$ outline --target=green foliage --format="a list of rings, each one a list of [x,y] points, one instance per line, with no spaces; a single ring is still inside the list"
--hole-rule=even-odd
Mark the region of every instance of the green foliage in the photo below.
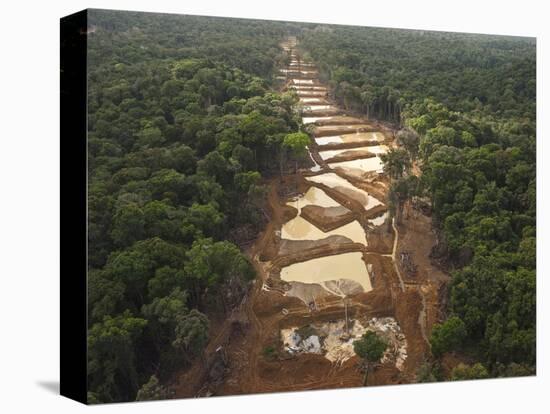
[[[154,375],[152,375],[149,380],[149,381],[142,385],[138,392],[136,397],[136,401],[145,401],[160,400],[169,398],[170,396],[168,389],[160,384],[158,378]]]
[[[387,348],[388,344],[373,331],[367,331],[362,337],[362,338],[353,342],[354,351],[358,356],[364,360],[369,363],[374,363],[379,362]]]
[[[416,382],[421,383],[428,383],[440,381],[442,380],[441,368],[437,362],[429,363],[431,362],[424,362],[417,371],[416,376]]]
[[[307,146],[310,142],[310,139],[308,135],[302,132],[295,132],[297,133],[292,133],[285,136],[283,143],[284,146],[290,149],[293,155],[298,158],[304,157],[307,152]]]
[[[442,323],[434,325],[430,339],[431,348],[432,352],[435,356],[439,356],[444,353],[454,350],[460,347],[466,338],[466,327],[463,321],[457,317],[451,317]]]
[[[137,142],[138,147],[154,147],[162,145],[166,141],[162,134],[162,131],[157,127],[148,126],[142,130],[137,134],[138,141]]]
[[[119,280],[113,280],[106,272],[99,270],[90,270],[88,273],[88,313],[90,322],[94,323],[102,321],[105,316],[116,314],[124,300],[125,284]]]
[[[419,150],[420,136],[413,130],[408,128],[404,128],[398,132],[397,137],[399,142],[407,152],[412,162],[416,160]]]
[[[414,116],[409,115],[409,105],[429,97],[449,107],[452,111],[469,112],[506,118],[510,117],[535,119],[536,74],[535,69],[536,52],[534,39],[457,33],[446,33],[346,26],[332,26],[327,30],[306,29],[300,37],[300,46],[307,51],[318,64],[321,74],[329,79],[336,99],[346,107],[380,119],[405,122],[423,136],[441,117],[449,119],[449,113],[434,105],[429,110]],[[469,136],[464,136],[463,143],[473,143]],[[462,139],[461,133],[454,139]]]
[[[367,331],[360,339],[353,342],[353,347],[354,351],[363,361],[364,366],[363,366],[365,373],[363,385],[367,385],[368,376],[371,365],[378,363],[381,359],[388,346],[387,342],[376,333],[372,331]]]
[[[534,365],[536,356],[535,323],[535,294],[536,283],[534,271],[525,269],[502,271],[508,260],[505,256],[497,259],[493,256],[475,258],[473,263],[455,274],[451,290],[451,307],[463,318],[470,340],[477,341],[489,364],[502,363],[507,364],[513,362]]]
[[[208,294],[218,298],[224,294],[219,289],[224,285],[230,283],[235,279],[244,282],[251,280],[254,276],[254,271],[252,265],[236,246],[227,241],[215,242],[211,239],[200,239],[195,241],[187,254],[188,260],[186,267],[186,274],[193,287],[192,294],[193,303],[197,304],[201,303],[202,294],[208,287]]]
[[[523,364],[512,363],[507,365],[499,364],[496,366],[496,370],[499,376],[504,377],[513,377],[532,376],[536,375],[536,371],[535,367]]]
[[[184,350],[191,357],[199,355],[203,352],[205,347],[208,342],[209,334],[209,324],[207,316],[194,309],[186,315],[179,319],[175,331],[175,338],[172,344],[176,349]]]
[[[210,203],[202,205],[195,203],[190,207],[188,208],[182,223],[182,233],[185,240],[191,241],[203,237],[209,237],[220,236],[224,233],[223,228],[225,220],[225,216],[219,211],[213,203]]]
[[[137,205],[133,203],[122,206],[116,213],[113,220],[113,229],[110,235],[117,246],[126,247],[131,245],[136,241],[142,239],[145,235],[145,222],[143,210]]]
[[[454,381],[468,380],[479,379],[485,379],[489,378],[489,374],[487,370],[481,363],[477,363],[472,366],[460,363],[452,370],[451,375],[451,380]]]
[[[147,318],[155,321],[162,325],[166,325],[173,330],[179,317],[187,313],[187,298],[188,296],[186,292],[177,287],[166,297],[155,297],[151,303],[143,306],[142,312]]]
[[[402,149],[398,149],[390,148],[387,153],[379,155],[381,159],[384,164],[384,172],[392,178],[397,179],[402,177],[406,171],[410,170],[411,164],[410,158],[406,150]]]
[[[136,392],[138,387],[137,380],[137,372],[135,366],[135,347],[134,342],[141,334],[147,323],[144,319],[134,317],[128,310],[115,317],[105,316],[102,322],[94,323],[88,333],[88,379],[89,389],[94,390],[99,401],[106,402],[116,401],[120,398],[126,400],[133,398],[132,394]]]

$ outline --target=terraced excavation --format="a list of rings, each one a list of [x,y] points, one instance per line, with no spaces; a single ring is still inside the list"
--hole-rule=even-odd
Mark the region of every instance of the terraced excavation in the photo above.
[[[289,66],[281,69],[279,77],[284,80],[284,89],[295,91],[299,98],[298,110],[311,136],[309,150],[311,167],[271,181],[269,190],[270,222],[248,252],[258,274],[255,286],[208,346],[206,367],[198,364],[180,378],[179,395],[220,395],[362,386],[363,377],[351,343],[369,329],[385,338],[389,345],[382,362],[369,377],[369,385],[379,385],[414,382],[417,369],[430,350],[426,337],[437,318],[440,285],[446,277],[427,260],[420,260],[416,277],[402,271],[399,259],[400,251],[414,249],[413,256],[427,258],[433,242],[430,218],[419,215],[414,225],[396,225],[389,214],[386,195],[390,183],[379,156],[395,145],[392,130],[383,124],[351,114],[334,104],[326,86],[320,83],[315,63],[303,61],[295,39],[290,38],[281,46],[290,56]],[[213,363],[224,367],[218,377],[212,374]],[[415,231],[424,234],[416,247],[414,239]]]

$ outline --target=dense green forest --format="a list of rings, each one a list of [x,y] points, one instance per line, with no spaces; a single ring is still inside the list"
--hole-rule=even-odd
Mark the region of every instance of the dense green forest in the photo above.
[[[436,368],[440,356],[449,351],[459,351],[478,362],[470,368],[460,367],[453,379],[493,376],[528,375],[535,371],[536,349],[536,277],[536,110],[536,52],[534,39],[526,38],[335,26],[320,26],[313,30],[306,30],[300,38],[301,48],[318,64],[322,75],[330,84],[333,97],[347,108],[371,117],[391,121],[399,126],[398,138],[405,149],[390,152],[383,158],[393,180],[390,201],[397,214],[406,202],[415,199],[429,199],[440,241],[432,255],[447,266],[452,273],[447,320],[434,327],[431,339],[432,351],[435,358],[429,365]],[[424,368],[418,380],[442,379]],[[413,173],[412,166],[418,166],[422,172],[418,178]]]
[[[273,93],[270,87],[277,66],[286,57],[278,45],[289,29],[286,24],[254,21],[92,10],[90,14],[91,31],[88,44],[89,90],[88,101],[89,151],[89,341],[89,402],[109,402],[156,398],[168,395],[160,384],[178,369],[186,366],[200,356],[208,340],[210,316],[223,315],[241,300],[255,274],[252,266],[237,245],[253,238],[264,223],[262,178],[277,173],[290,154],[283,140],[299,130],[298,119],[292,109],[297,99],[294,95]]]

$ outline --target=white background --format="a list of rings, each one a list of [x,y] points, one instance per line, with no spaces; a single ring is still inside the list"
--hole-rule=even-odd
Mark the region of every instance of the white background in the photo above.
[[[548,412],[549,375],[548,340],[548,283],[543,281],[549,268],[545,233],[548,229],[548,192],[541,178],[550,171],[543,161],[548,159],[548,146],[543,144],[543,110],[548,108],[548,76],[541,78],[544,66],[548,75],[550,38],[547,12],[544,1],[428,1],[410,0],[317,2],[302,0],[276,0],[249,2],[230,0],[167,1],[163,0],[97,1],[64,0],[52,2],[9,1],[3,3],[0,20],[0,249],[0,412],[82,412],[87,409],[103,413],[116,409],[113,405],[88,408],[57,395],[59,376],[59,61],[59,17],[88,7],[319,22],[533,36],[538,36],[538,226],[538,374],[537,378],[492,380],[463,383],[382,387],[377,388],[159,402],[116,405],[120,413],[187,412],[240,412],[283,413],[391,412],[456,413],[489,411],[501,413]]]

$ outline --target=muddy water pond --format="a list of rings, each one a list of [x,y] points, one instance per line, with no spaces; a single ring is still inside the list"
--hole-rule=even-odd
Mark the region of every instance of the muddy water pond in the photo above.
[[[347,224],[331,231],[325,232],[300,216],[301,209],[307,205],[316,205],[327,208],[340,206],[340,204],[328,196],[325,192],[315,187],[311,187],[304,195],[286,203],[288,205],[298,209],[298,215],[294,218],[284,224],[281,229],[281,238],[288,240],[321,240],[334,235],[344,236],[354,242],[367,245],[365,232],[361,225],[356,221]]]
[[[364,173],[368,172],[372,172],[383,173],[383,163],[378,156],[369,158],[338,162],[333,163],[329,163],[330,168],[341,168],[353,175],[356,176],[356,175],[360,176]]]
[[[334,106],[325,104],[306,104],[302,106],[305,108],[303,109],[314,112],[315,111],[319,111],[329,109],[336,109]]]
[[[355,137],[349,136],[348,138],[345,134],[344,139],[354,140],[349,142],[355,142],[358,140],[375,140],[381,142],[385,140],[385,138],[383,134],[379,132],[365,132],[363,133],[359,132],[361,133],[352,134],[350,135],[355,135]]]
[[[323,117],[303,117],[302,120],[303,124],[309,124],[317,122],[318,121],[329,120],[333,117],[327,116]]]
[[[366,133],[358,132],[356,133],[335,135],[315,138],[315,140],[318,145],[339,144],[343,143],[376,142],[380,142],[385,140],[383,134],[376,132],[368,132]]]
[[[328,291],[327,282],[346,281],[352,281],[361,286],[362,290],[366,292],[372,290],[372,286],[366,264],[363,260],[361,252],[351,252],[312,259],[307,261],[293,264],[283,268],[280,274],[281,279],[288,282],[299,282],[309,284],[318,284],[323,285]]]
[[[388,152],[389,148],[385,145],[376,145],[378,146],[373,146],[363,147],[366,149],[371,153],[378,154],[384,154]]]
[[[366,208],[369,209],[374,207],[383,203],[370,195],[365,191],[356,187],[348,181],[334,173],[327,173],[305,178],[310,181],[325,185],[336,190],[346,196],[352,197],[359,202]]]
[[[356,243],[367,245],[366,235],[364,230],[358,221],[354,221],[331,231],[325,232],[300,216],[297,216],[282,226],[281,233],[281,238],[289,240],[321,240],[333,235],[343,236]]]
[[[331,136],[316,138],[314,138],[317,144],[321,146],[323,145],[332,144],[340,144],[344,142],[341,135],[335,135],[335,136]],[[306,123],[304,120],[304,124]]]
[[[299,101],[305,104],[317,104],[322,105],[325,101],[325,100],[321,98],[310,97],[308,98],[300,98]]]
[[[320,86],[304,85],[295,84],[290,86],[290,87],[295,89],[299,92],[308,92],[315,91],[319,92],[320,91],[325,93],[327,92],[327,88],[323,86]]]
[[[307,191],[304,195],[286,203],[286,204],[295,208],[300,212],[302,208],[308,205],[315,205],[327,208],[328,207],[335,207],[341,205],[336,201],[330,197],[322,190],[316,187],[312,186]]]
[[[366,146],[364,147],[360,147],[354,148],[333,150],[319,151],[319,154],[323,160],[327,160],[334,157],[346,153],[345,156],[352,156],[357,154],[362,153],[368,152],[372,154],[381,154],[387,152],[387,146]]]
[[[322,159],[325,160],[332,158],[335,156],[336,156],[345,152],[352,152],[352,149],[338,149],[340,150],[335,150],[319,151],[319,154]]]
[[[317,96],[321,97],[326,95],[326,92],[321,91],[303,90],[297,90],[296,92],[298,96],[303,96],[301,95],[310,96]]]
[[[293,83],[297,85],[306,84],[313,84],[313,80],[311,79],[292,79]]]

